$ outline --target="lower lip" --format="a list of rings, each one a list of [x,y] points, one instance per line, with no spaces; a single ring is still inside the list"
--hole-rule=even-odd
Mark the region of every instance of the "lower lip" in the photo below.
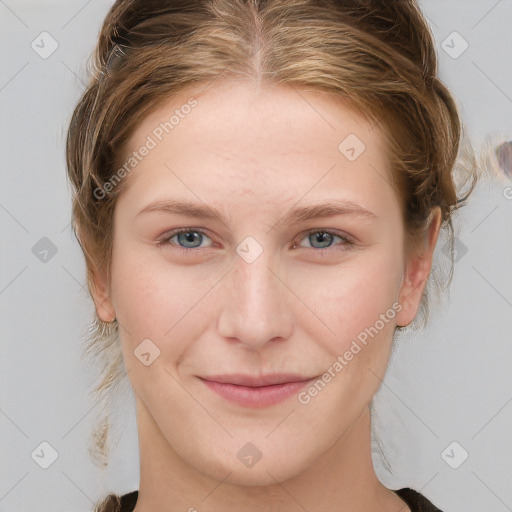
[[[223,397],[244,407],[261,408],[271,406],[281,402],[301,391],[299,390],[315,379],[311,379],[306,381],[294,382],[258,387],[252,387],[223,383],[201,379],[208,387]]]

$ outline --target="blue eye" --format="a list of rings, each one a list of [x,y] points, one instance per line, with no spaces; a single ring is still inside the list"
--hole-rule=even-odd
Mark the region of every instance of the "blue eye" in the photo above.
[[[178,246],[178,249],[185,250],[195,249],[200,248],[201,241],[201,237],[207,236],[203,231],[187,228],[177,230],[158,242],[161,245],[175,245],[171,244],[171,240],[176,237],[179,243],[185,244],[185,247]],[[199,241],[199,247],[197,244]]]
[[[313,247],[314,250],[319,250],[328,248],[332,247],[334,238],[338,238],[344,242],[340,245],[346,245],[351,243],[348,238],[344,236],[338,235],[329,231],[312,231],[307,234],[307,237],[310,243],[315,243],[318,241],[321,247]],[[329,245],[322,245],[326,243]]]
[[[177,245],[177,249],[182,251],[189,252],[192,250],[201,248],[202,237],[209,238],[203,230],[188,228],[183,228],[168,234],[156,243],[160,246],[173,246]],[[348,246],[354,243],[346,236],[339,235],[333,232],[325,230],[314,230],[309,232],[300,240],[308,238],[310,244],[320,243],[320,247],[309,247],[314,251],[318,252],[338,246]],[[338,244],[333,244],[336,238],[342,241]],[[293,249],[299,247],[295,242]],[[177,242],[172,241],[175,237]],[[300,247],[309,248],[301,245]]]

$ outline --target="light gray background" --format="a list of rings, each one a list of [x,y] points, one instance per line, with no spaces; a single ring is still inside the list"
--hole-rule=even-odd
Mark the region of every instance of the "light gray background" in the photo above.
[[[97,407],[88,398],[94,376],[80,360],[82,335],[93,310],[84,288],[84,260],[70,229],[70,196],[65,177],[64,139],[71,112],[84,87],[85,65],[110,2],[105,0],[56,1],[0,0],[1,73],[0,78],[0,146],[2,181],[0,192],[0,221],[3,239],[0,278],[1,344],[0,427],[0,511],[5,512],[91,511],[93,502],[108,491],[127,492],[138,488],[138,450],[132,398],[128,395],[122,435],[108,471],[103,472],[91,464],[85,447]],[[376,458],[377,471],[384,483],[394,488],[409,486],[420,490],[446,512],[503,512],[512,509],[512,343],[510,330],[512,315],[512,200],[505,197],[504,189],[512,183],[495,179],[481,183],[468,207],[461,212],[459,238],[468,251],[456,264],[450,299],[446,299],[441,310],[432,314],[430,325],[423,333],[402,338],[376,402],[379,414],[375,422],[386,431],[381,436],[394,471],[390,474]],[[422,0],[437,41],[441,76],[452,90],[477,150],[487,141],[505,135],[512,139],[512,0]],[[56,51],[44,60],[30,45],[45,30],[59,43]],[[456,60],[447,54],[441,45],[456,30],[470,45]],[[58,252],[43,263],[31,250],[43,236],[51,240]],[[31,456],[34,451],[45,456],[33,457],[41,463],[50,451],[39,444],[46,441],[58,452],[58,458],[47,470],[40,467]],[[458,443],[453,452],[448,450],[453,465],[465,449],[470,456],[457,470],[450,467],[441,454],[454,441]]]

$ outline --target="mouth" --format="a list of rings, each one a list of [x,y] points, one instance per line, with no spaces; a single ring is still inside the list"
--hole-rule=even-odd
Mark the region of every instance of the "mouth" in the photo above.
[[[296,394],[305,386],[318,377],[314,377],[310,378],[294,374],[276,374],[258,377],[254,377],[247,375],[237,374],[235,375],[220,375],[204,377],[199,377],[202,382],[210,389],[225,399],[244,407],[259,408],[268,407],[279,403]]]

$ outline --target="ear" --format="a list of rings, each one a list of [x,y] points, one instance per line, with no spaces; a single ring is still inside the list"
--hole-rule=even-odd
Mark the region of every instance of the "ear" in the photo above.
[[[116,317],[116,313],[111,300],[109,282],[106,272],[100,270],[95,266],[91,266],[91,282],[92,280],[91,292],[95,306],[96,312],[99,318],[106,323],[110,323],[114,321]]]
[[[106,271],[101,271],[95,262],[95,259],[90,251],[91,246],[90,239],[87,235],[87,230],[82,231],[79,226],[74,226],[74,230],[75,236],[85,256],[87,271],[87,285],[94,302],[97,315],[101,320],[107,323],[114,322],[116,315],[110,296],[110,289],[108,276]]]
[[[437,206],[432,212],[429,226],[425,238],[424,242],[421,247],[411,252],[407,258],[403,281],[400,289],[399,298],[399,303],[403,306],[396,318],[398,326],[405,326],[411,323],[417,315],[424,289],[428,280],[432,264],[433,256],[439,233],[441,224],[441,209]]]

